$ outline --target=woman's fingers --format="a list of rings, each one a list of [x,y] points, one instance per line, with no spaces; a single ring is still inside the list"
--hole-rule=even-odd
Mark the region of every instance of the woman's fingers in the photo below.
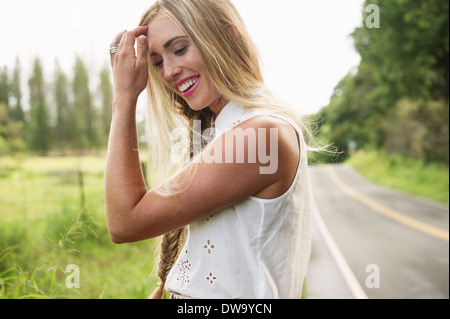
[[[137,68],[141,68],[141,67],[145,69],[145,71],[147,70],[147,66],[148,62],[147,61],[147,57],[148,47],[147,38],[145,35],[141,35],[138,39],[137,48],[137,55],[136,66]]]
[[[116,52],[122,51],[128,55],[128,53],[135,55],[134,46],[136,42],[136,38],[141,38],[141,41],[138,41],[137,49],[138,53],[138,59],[140,62],[142,59],[139,55],[142,55],[144,49],[143,45],[145,42],[145,50],[147,50],[147,45],[146,36],[148,28],[147,26],[140,26],[132,30],[128,31],[125,30],[117,35],[114,39],[110,45],[110,48],[117,48]],[[115,54],[112,54],[111,58],[111,62],[113,62],[113,58]]]
[[[138,27],[130,31],[125,31],[118,34],[113,40],[111,44],[111,64],[113,68],[113,73],[115,81],[115,90],[117,94],[124,94],[136,97],[144,90],[147,84],[148,74],[147,52],[148,52],[147,35],[148,26],[143,27]]]
[[[145,36],[146,35],[148,30],[148,26],[140,26],[136,28],[127,32],[126,33],[122,42],[125,47],[128,48],[134,47],[134,46],[136,39],[137,38],[144,35]]]
[[[118,52],[120,43],[123,36],[127,31],[125,30],[116,35],[110,45],[111,64],[113,63],[113,59],[117,52]]]
[[[114,38],[110,45],[110,48],[114,47],[118,47],[118,46],[120,43],[120,41],[124,32],[120,32],[122,33],[118,33]]]

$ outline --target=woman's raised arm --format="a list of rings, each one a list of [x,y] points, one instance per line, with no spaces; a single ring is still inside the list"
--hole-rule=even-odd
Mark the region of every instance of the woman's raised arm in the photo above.
[[[113,111],[105,169],[105,197],[108,225],[109,229],[118,229],[121,218],[134,208],[140,200],[147,192],[140,165],[136,128],[136,104],[140,93],[145,89],[148,77],[147,56],[147,27],[139,27],[131,31],[119,33],[114,40],[110,47],[117,47],[116,53],[111,56],[111,62],[114,78],[114,94]],[[137,38],[137,57],[134,47]]]

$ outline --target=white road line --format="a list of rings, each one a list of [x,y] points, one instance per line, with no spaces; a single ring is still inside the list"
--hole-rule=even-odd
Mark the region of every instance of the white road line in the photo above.
[[[355,299],[368,299],[368,297],[358,281],[356,277],[351,269],[342,253],[338,247],[321,216],[318,208],[314,199],[312,199],[313,217],[315,221],[319,231],[323,238],[338,267],[342,274],[344,279],[353,295]]]

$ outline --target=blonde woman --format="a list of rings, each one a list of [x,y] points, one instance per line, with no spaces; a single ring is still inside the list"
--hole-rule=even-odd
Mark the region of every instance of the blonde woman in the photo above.
[[[115,89],[112,121],[105,173],[105,191],[108,227],[112,240],[116,243],[137,242],[162,235],[158,275],[162,281],[151,298],[165,298],[167,292],[171,298],[300,298],[310,254],[311,235],[310,220],[310,195],[307,167],[307,147],[303,138],[304,126],[290,111],[275,100],[265,88],[257,52],[236,9],[229,0],[158,0],[146,11],[136,29],[119,33],[114,40],[110,49]],[[148,119],[151,134],[149,142],[151,159],[148,190],[142,175],[136,133],[135,113],[138,96],[146,87],[149,96]],[[176,156],[180,150],[186,150],[187,157]]]

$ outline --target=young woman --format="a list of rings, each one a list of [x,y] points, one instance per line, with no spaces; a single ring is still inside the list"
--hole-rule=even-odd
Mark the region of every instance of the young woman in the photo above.
[[[290,111],[275,100],[265,88],[256,50],[237,11],[229,0],[159,0],[144,13],[138,28],[118,34],[111,45],[111,62],[113,67],[115,92],[112,121],[105,173],[105,191],[108,227],[113,241],[117,243],[135,242],[163,235],[158,272],[161,281],[152,298],[164,298],[167,290],[172,298],[300,298],[310,254],[311,235],[310,218],[310,192],[307,168],[307,148],[302,135],[306,128]],[[149,126],[152,133],[149,141],[151,162],[149,172],[150,183],[148,191],[141,172],[136,131],[135,113],[138,96],[146,87],[149,97]],[[187,151],[187,160],[176,153],[182,148]],[[179,146],[187,139],[186,147]]]

